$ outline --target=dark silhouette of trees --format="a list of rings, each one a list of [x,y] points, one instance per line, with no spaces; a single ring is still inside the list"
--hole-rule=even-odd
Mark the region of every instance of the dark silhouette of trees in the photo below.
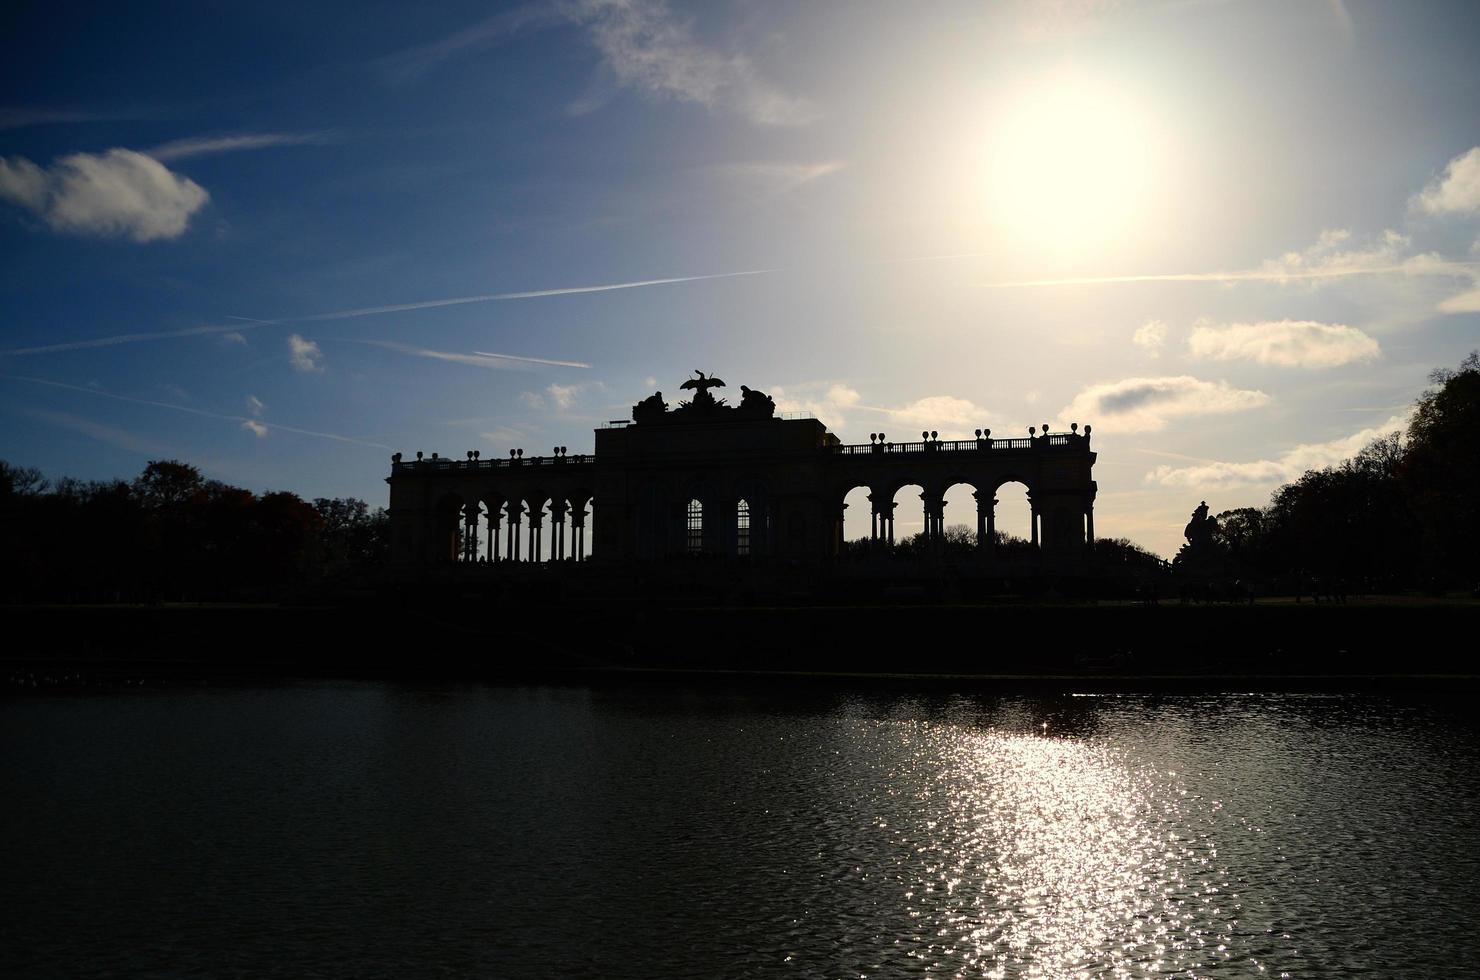
[[[1476,576],[1477,551],[1480,547],[1480,438],[1480,352],[1471,352],[1456,370],[1438,369],[1429,376],[1432,386],[1418,399],[1408,432],[1404,474],[1423,551],[1438,576],[1449,579],[1462,575],[1473,582]]]
[[[341,572],[381,564],[387,552],[387,514],[358,500],[322,498],[311,504],[286,491],[260,494],[203,477],[195,466],[175,460],[152,460],[134,481],[85,482],[64,478],[50,485],[37,470],[0,461],[0,530],[7,543],[7,559],[0,574],[3,600],[136,601],[273,598]]]
[[[1480,578],[1480,355],[1471,352],[1456,370],[1436,370],[1430,377],[1432,387],[1419,396],[1405,437],[1395,433],[1375,440],[1341,464],[1311,471],[1277,489],[1265,508],[1242,508],[1218,513],[1215,539],[1228,573],[1283,582],[1292,588],[1338,585],[1380,591],[1410,587],[1473,586]]]
[[[389,545],[389,513],[382,507],[372,511],[364,501],[353,498],[316,498],[313,503],[321,522],[320,540],[322,560],[331,565],[348,565],[369,564],[377,562],[387,553]]]

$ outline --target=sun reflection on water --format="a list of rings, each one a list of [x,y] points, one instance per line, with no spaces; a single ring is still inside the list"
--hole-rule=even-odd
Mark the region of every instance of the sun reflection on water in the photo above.
[[[1208,826],[1214,804],[1189,797],[1176,774],[1138,769],[1117,749],[1088,740],[917,723],[892,723],[907,752],[891,776],[896,791],[913,784],[921,820],[880,827],[890,831],[904,910],[914,927],[910,955],[930,972],[997,978],[1204,976],[1259,972],[1249,956],[1233,962],[1240,907],[1208,831],[1189,834],[1189,826]]]

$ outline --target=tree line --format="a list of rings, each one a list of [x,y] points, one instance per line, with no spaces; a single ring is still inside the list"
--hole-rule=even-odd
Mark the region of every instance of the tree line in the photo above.
[[[1430,386],[1418,397],[1405,432],[1379,437],[1343,463],[1311,471],[1275,490],[1268,506],[1233,509],[1219,514],[1213,538],[1227,572],[1272,581],[1298,579],[1336,581],[1368,591],[1473,588],[1480,583],[1480,352],[1471,352],[1455,370],[1439,369],[1430,374]]]
[[[137,602],[276,598],[313,582],[384,563],[388,550],[388,514],[355,498],[318,498],[309,503],[291,492],[256,493],[202,476],[197,467],[174,460],[150,461],[136,479],[107,481],[47,480],[40,471],[0,461],[0,530],[6,542],[2,601]]]

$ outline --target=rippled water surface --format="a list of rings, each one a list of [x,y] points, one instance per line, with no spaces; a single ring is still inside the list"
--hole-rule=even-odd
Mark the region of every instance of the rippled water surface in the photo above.
[[[335,684],[14,698],[0,703],[0,846],[7,911],[0,918],[0,975],[19,976],[1244,977],[1480,976],[1473,926],[1480,920],[1480,741],[1465,702],[1352,696],[897,696],[823,689],[788,691],[776,687],[583,689]]]

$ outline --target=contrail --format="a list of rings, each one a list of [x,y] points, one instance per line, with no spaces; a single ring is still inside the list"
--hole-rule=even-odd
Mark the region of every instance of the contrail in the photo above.
[[[1007,281],[979,283],[984,288],[1010,288],[1150,282],[1212,282],[1308,280],[1397,273],[1461,277],[1473,274],[1478,263],[1447,262],[1426,266],[1395,265],[1294,271],[1279,271],[1258,269],[1227,272],[1132,275]]]
[[[330,321],[414,310],[479,303],[610,291],[679,283],[769,274],[780,270],[762,269],[695,276],[654,279],[622,283],[478,295],[347,310],[267,321],[262,323],[284,323]]]
[[[243,317],[228,317],[239,322],[228,325],[207,325],[184,330],[136,333],[0,351],[0,356],[21,356],[98,348],[130,343],[244,331],[272,325],[331,321],[450,306],[600,292],[700,281],[769,274],[780,270],[760,269],[735,272],[665,278],[619,283],[476,295],[344,310],[301,316],[258,319]]]
[[[97,348],[144,341],[235,332],[273,323],[278,321],[258,321],[245,325],[240,324],[203,326],[184,330],[138,333],[24,348],[19,348],[0,351],[0,356],[18,356]]]
[[[517,369],[524,363],[583,368],[591,368],[587,363],[475,351],[471,353],[441,351],[388,341],[374,340],[359,340],[356,342],[416,356],[495,369]]]
[[[393,447],[378,443],[335,434],[297,428],[243,416],[222,414],[175,404],[114,394],[86,387],[32,377],[12,375],[0,375],[0,379],[20,381],[74,391],[125,402],[167,409],[209,418],[238,423],[252,422],[275,430],[386,450]]]
[[[529,357],[479,351],[472,352],[481,357],[491,358],[548,365],[578,368],[591,368],[590,364],[579,362]]]

